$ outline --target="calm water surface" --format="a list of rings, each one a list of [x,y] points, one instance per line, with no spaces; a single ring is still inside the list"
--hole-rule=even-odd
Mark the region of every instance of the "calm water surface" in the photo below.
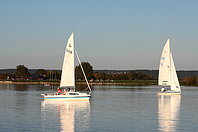
[[[93,86],[92,97],[90,102],[86,102],[48,101],[44,101],[40,95],[42,93],[46,93],[55,92],[56,86],[52,87],[45,87],[41,85],[0,85],[0,132],[21,132],[25,131],[32,132],[106,132],[153,132],[157,131],[168,132],[174,131],[183,132],[198,132],[198,126],[197,124],[198,120],[198,87],[182,87],[183,91],[182,96],[155,96],[158,90],[157,86]]]

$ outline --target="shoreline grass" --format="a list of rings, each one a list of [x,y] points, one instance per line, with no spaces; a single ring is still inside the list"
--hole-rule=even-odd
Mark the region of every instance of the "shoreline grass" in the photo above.
[[[157,83],[157,81],[155,80],[116,80],[112,82],[107,81],[93,82],[89,82],[90,85],[156,85]],[[0,80],[0,84],[45,84],[58,85],[60,84],[60,80]],[[86,84],[86,82],[82,81],[76,81],[76,84]]]
[[[113,81],[99,81],[89,82],[90,85],[129,85],[133,86],[146,85],[157,85],[158,83],[158,81],[156,80],[115,80]],[[0,84],[34,84],[43,85],[47,84],[54,85],[58,85],[60,84],[60,80],[0,80]],[[195,84],[190,84],[192,85],[186,84],[185,85],[183,81],[180,81],[180,85],[187,86],[198,86]],[[83,85],[87,83],[84,81],[76,81],[76,84],[83,84]]]

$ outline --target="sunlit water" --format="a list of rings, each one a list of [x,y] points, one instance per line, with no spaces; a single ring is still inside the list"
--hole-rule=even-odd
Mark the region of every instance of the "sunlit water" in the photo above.
[[[40,95],[42,93],[46,93],[55,92],[55,88],[46,87],[41,85],[0,85],[0,132],[21,132],[25,131],[30,132],[100,132],[153,132],[157,131],[168,132],[174,131],[183,132],[197,132],[198,130],[198,87],[182,87],[183,91],[181,96],[155,96],[158,90],[157,86],[93,86],[92,97],[90,102],[45,101],[44,101]]]

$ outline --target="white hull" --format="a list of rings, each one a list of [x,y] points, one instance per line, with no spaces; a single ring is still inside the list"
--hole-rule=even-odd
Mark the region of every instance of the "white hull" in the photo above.
[[[91,96],[91,95],[86,93],[72,92],[67,92],[67,93],[66,95],[62,95],[61,93],[61,95],[53,94],[40,94],[45,98],[43,99],[50,100],[61,100],[76,101],[89,101]]]
[[[181,95],[181,92],[169,91],[165,92],[161,92],[157,93],[159,95]]]

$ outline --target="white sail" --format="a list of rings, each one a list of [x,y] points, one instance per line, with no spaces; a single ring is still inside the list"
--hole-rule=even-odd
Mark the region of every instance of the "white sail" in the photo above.
[[[170,58],[170,43],[169,39],[168,39],[163,49],[160,61],[159,72],[158,81],[158,85],[166,86],[170,86],[171,84],[171,80],[170,65],[171,65]]]
[[[172,53],[170,59],[171,57],[171,90],[178,92],[181,92],[181,90],[177,75],[174,63],[172,55]]]
[[[75,74],[74,69],[75,71],[74,66],[74,37],[73,33],[72,33],[67,42],[67,46],[66,46],[64,59],[63,63],[62,70],[61,80],[60,87],[75,87]]]

